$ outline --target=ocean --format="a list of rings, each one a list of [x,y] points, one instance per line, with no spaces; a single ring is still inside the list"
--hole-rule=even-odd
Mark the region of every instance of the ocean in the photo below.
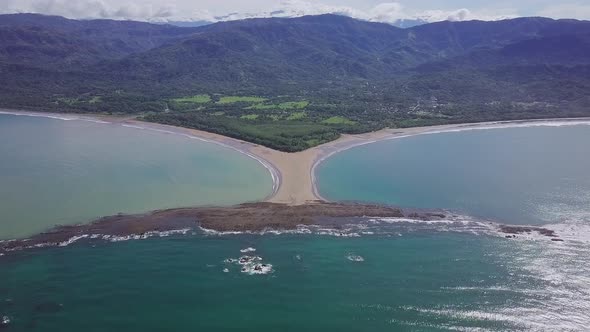
[[[344,228],[302,227],[296,231],[259,234],[222,234],[206,231],[126,242],[80,241],[66,247],[32,250],[0,257],[0,316],[9,320],[6,331],[148,331],[181,330],[227,331],[231,330],[332,331],[584,331],[590,323],[590,249],[589,176],[583,172],[590,164],[584,145],[590,138],[590,126],[497,129],[417,136],[362,146],[334,155],[317,168],[320,193],[327,199],[384,203],[411,207],[449,210],[449,219],[433,222],[405,219],[364,218],[351,220]],[[539,225],[556,231],[563,242],[555,242],[541,235],[529,234],[510,239],[497,231],[497,223]],[[258,260],[266,265],[263,271],[253,270],[247,260]]]

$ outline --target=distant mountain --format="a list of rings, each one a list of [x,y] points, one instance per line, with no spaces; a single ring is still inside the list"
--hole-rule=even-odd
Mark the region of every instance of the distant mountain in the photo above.
[[[408,18],[410,19],[398,19],[391,23],[393,25],[400,28],[408,28],[415,27],[421,25],[427,24],[430,22],[418,18],[414,19]]]
[[[152,22],[156,24],[168,24],[180,27],[198,27],[215,23],[248,19],[256,18],[258,17],[248,17],[246,15],[228,14],[230,15],[216,17],[211,20],[194,20],[178,21]],[[381,22],[401,28],[409,28],[430,23],[429,21],[419,18],[407,18],[403,19],[398,19],[391,22]],[[272,18],[276,17],[281,18],[295,18],[303,16],[292,14],[282,11],[267,13],[268,18]]]
[[[311,82],[321,82],[349,80],[385,81],[393,75],[405,74],[413,68],[427,64],[445,63],[449,66],[464,65],[469,58],[476,56],[479,62],[471,61],[470,65],[560,64],[567,65],[590,64],[590,58],[586,52],[590,30],[590,22],[558,21],[539,18],[531,18],[494,22],[443,22],[402,29],[385,24],[365,22],[337,15],[323,15],[289,19],[256,19],[219,23],[205,26],[181,42],[163,46],[116,61],[104,64],[99,71],[115,73],[127,72],[133,78],[156,80],[176,85],[180,82],[203,81],[208,87],[218,89],[222,86],[248,84],[254,86],[300,86],[303,90]]]
[[[337,15],[330,15],[240,20],[190,27],[107,20],[78,21],[55,17],[23,14],[19,15],[0,15],[0,106],[39,109],[126,112],[168,112],[173,98],[200,94],[246,96],[260,96],[279,101],[310,100],[303,122],[318,135],[312,139],[297,138],[296,143],[282,143],[281,150],[294,144],[299,148],[334,136],[334,131],[360,132],[386,125],[392,126],[537,117],[590,115],[590,21],[523,18],[499,21],[437,22],[402,29],[389,24],[367,22]],[[234,106],[210,105],[204,109],[216,110],[210,115],[193,114],[189,120],[183,115],[166,114],[157,118],[227,134],[254,123],[276,126],[284,111],[269,116],[268,111],[241,117],[244,112],[255,112],[239,102]],[[330,115],[354,119],[355,127],[319,125]],[[264,105],[259,110],[272,109],[273,105]],[[226,128],[227,121],[236,124],[230,129]],[[254,130],[247,139],[255,140]]]
[[[91,20],[87,21],[71,20],[60,17],[31,14],[16,14],[12,15],[0,15],[0,63],[23,64],[38,67],[68,67],[92,64],[102,60],[122,58],[131,54],[146,51],[183,38],[193,33],[195,29],[184,29],[170,25],[156,25],[142,22],[103,20]]]
[[[150,89],[142,80],[169,84],[174,89],[183,86],[207,89],[243,89],[245,84],[252,88],[271,86],[275,89],[298,87],[305,90],[311,81],[315,87],[345,80],[386,81],[393,76],[408,75],[416,68],[424,69],[442,65],[450,67],[465,66],[518,65],[523,66],[536,64],[582,65],[589,64],[588,41],[590,22],[539,18],[524,18],[501,21],[440,22],[402,29],[387,24],[366,22],[338,15],[307,16],[293,19],[285,18],[255,19],[225,22],[190,28],[125,21],[96,20],[80,21],[48,16],[22,14],[18,15],[0,15],[0,65],[18,65],[47,70],[84,72],[108,81],[117,80],[128,88],[135,85]]]
[[[214,22],[203,20],[198,20],[194,21],[170,21],[163,23],[155,23],[158,24],[167,24],[180,27],[198,27],[206,25],[213,24]]]

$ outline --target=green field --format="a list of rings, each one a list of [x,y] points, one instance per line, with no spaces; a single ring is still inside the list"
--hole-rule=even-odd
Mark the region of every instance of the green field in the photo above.
[[[195,95],[195,96],[179,98],[173,99],[174,102],[183,103],[191,103],[202,104],[211,102],[211,98],[209,95],[205,94],[200,94],[202,95]]]
[[[266,98],[251,96],[225,96],[220,98],[217,104],[223,104],[244,103],[261,103],[267,100],[266,99]]]
[[[341,116],[334,116],[332,117],[331,117],[322,121],[322,123],[332,125],[354,125],[358,122],[353,121]]]
[[[241,119],[250,120],[254,120],[258,119],[259,115],[257,114],[247,114],[249,115],[244,115],[240,117]]]

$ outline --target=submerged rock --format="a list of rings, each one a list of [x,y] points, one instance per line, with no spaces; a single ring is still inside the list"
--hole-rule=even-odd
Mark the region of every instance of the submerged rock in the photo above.
[[[0,328],[3,328],[9,325],[11,321],[9,317],[7,316],[3,316],[0,322]]]
[[[503,233],[510,235],[514,235],[511,237],[513,238],[518,234],[530,234],[534,232],[544,236],[549,237],[557,238],[557,234],[552,230],[544,228],[538,227],[525,226],[521,226],[501,225],[499,230]],[[509,238],[508,236],[505,237]]]
[[[261,261],[262,259],[261,257],[257,256],[248,256],[246,255],[239,258],[238,263],[241,265],[245,265]]]
[[[267,274],[272,272],[272,265],[270,264],[261,264],[257,263],[255,264],[247,264],[242,267],[241,271],[242,273],[246,273],[251,275],[258,274]]]

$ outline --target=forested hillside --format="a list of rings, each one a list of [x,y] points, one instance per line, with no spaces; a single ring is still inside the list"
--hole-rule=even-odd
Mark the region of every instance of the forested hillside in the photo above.
[[[365,22],[341,16],[327,15],[285,19],[257,19],[220,23],[194,28],[103,20],[77,21],[56,17],[23,14],[0,16],[0,107],[62,112],[135,113],[147,120],[202,129],[255,142],[286,151],[297,151],[337,138],[340,133],[357,133],[381,128],[478,121],[556,117],[590,116],[590,22],[539,18],[523,18],[493,22],[443,22],[402,29],[386,24]]]

